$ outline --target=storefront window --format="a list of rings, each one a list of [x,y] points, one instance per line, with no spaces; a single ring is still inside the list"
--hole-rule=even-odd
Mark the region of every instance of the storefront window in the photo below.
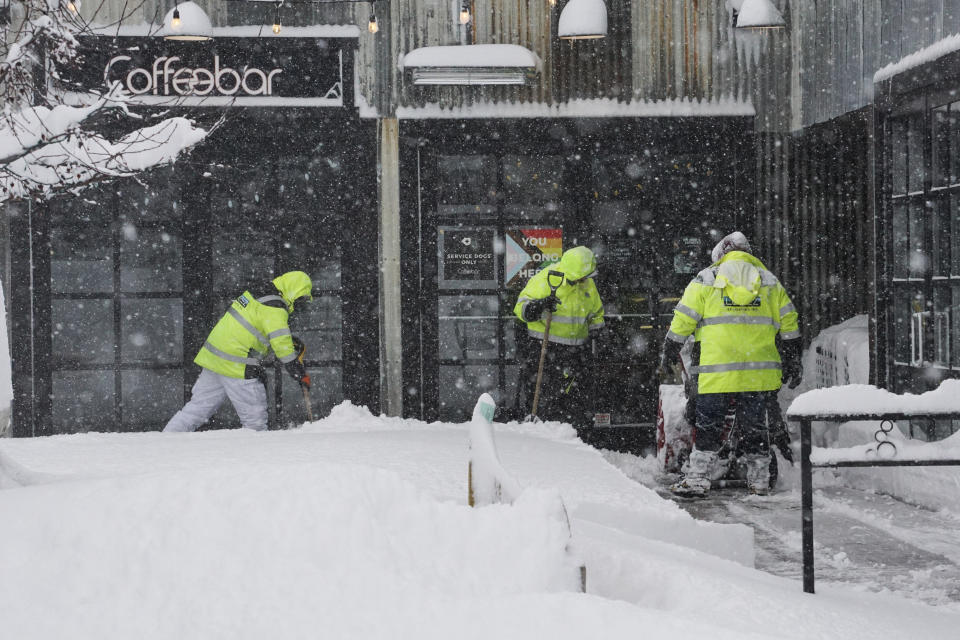
[[[892,227],[893,245],[893,277],[902,279],[908,277],[909,247],[909,230],[907,212],[907,205],[905,201],[900,200],[893,203]]]
[[[952,301],[955,306],[950,307],[950,358],[951,364],[954,369],[960,368],[960,311],[956,308],[960,303],[960,283],[954,283],[951,288],[952,290]]]
[[[111,371],[59,371],[53,373],[52,424],[57,433],[73,433],[94,430],[103,430],[106,426],[114,424],[115,406],[115,373]]]
[[[48,209],[51,220],[51,288],[53,294],[85,294],[113,292],[113,250],[110,236],[112,225],[109,206],[113,199],[101,192],[82,201],[64,198],[52,200]]]
[[[905,119],[898,119],[890,121],[890,135],[888,149],[888,153],[891,190],[893,194],[905,194],[907,190],[907,124]]]
[[[912,300],[909,291],[904,288],[898,288],[894,295],[893,326],[894,360],[898,363],[905,364],[911,362],[912,330],[911,324],[912,308]]]
[[[144,362],[156,364],[178,364],[182,362],[183,340],[183,306],[180,298],[170,299],[125,299],[121,301],[121,357],[124,362]]]
[[[528,219],[539,219],[546,215],[556,215],[559,211],[560,203],[563,199],[564,171],[565,159],[560,156],[506,155],[500,160],[503,179],[504,211],[506,215]]]
[[[499,322],[499,303],[497,295],[486,296],[444,296],[439,299],[438,313],[439,327],[439,355],[441,359],[462,361],[490,359],[496,359],[498,355],[497,327]]]
[[[121,372],[121,406],[123,423],[127,425],[137,425],[142,428],[154,430],[162,429],[168,418],[175,414],[182,406],[183,370],[178,368],[167,370],[129,370]]]
[[[950,150],[950,144],[952,131],[951,122],[951,113],[948,105],[941,105],[932,110],[931,118],[933,147],[932,152],[932,183],[934,187],[945,186],[949,184],[951,175]]]
[[[948,123],[949,131],[948,135],[949,139],[949,146],[951,151],[950,184],[955,184],[960,183],[960,102],[953,102],[949,108],[949,118]]]
[[[498,163],[494,155],[442,155],[437,158],[438,181],[437,190],[437,212],[441,215],[495,215],[497,211],[498,191],[497,180]]]
[[[112,299],[53,299],[52,304],[52,345],[53,359],[56,366],[71,368],[101,364],[112,364],[114,360],[114,317]]]
[[[120,246],[120,280],[121,290],[125,292],[182,292],[182,246],[180,240],[179,227],[161,226],[157,228],[144,227],[138,228],[132,223],[125,223],[122,228],[122,240]]]
[[[951,359],[951,348],[952,344],[951,335],[951,289],[945,285],[934,288],[933,333],[933,362],[938,365],[949,366]]]
[[[933,252],[931,264],[933,276],[945,277],[950,275],[950,232],[951,220],[949,199],[944,198],[934,202],[931,221],[933,234]]]
[[[952,276],[956,277],[960,277],[960,194],[954,193],[951,198],[952,210],[950,218],[951,266],[950,271]]]
[[[923,142],[923,124],[922,113],[911,115],[908,120],[907,139],[908,191],[912,193],[922,191],[925,173],[924,169]]]
[[[923,203],[915,201],[910,204],[909,211],[909,273],[911,277],[923,277],[930,268],[930,256],[924,251],[924,235],[927,222]]]

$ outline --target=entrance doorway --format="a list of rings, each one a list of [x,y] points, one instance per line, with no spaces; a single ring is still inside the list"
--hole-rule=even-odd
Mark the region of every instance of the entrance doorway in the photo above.
[[[422,381],[422,395],[408,407],[428,420],[467,421],[480,392],[493,394],[503,419],[522,419],[529,411],[539,343],[534,344],[512,313],[518,294],[530,276],[565,250],[578,245],[590,247],[598,257],[597,286],[605,306],[606,328],[592,344],[593,364],[588,380],[580,381],[593,401],[594,425],[580,430],[583,438],[612,448],[637,449],[654,444],[659,353],[674,307],[688,281],[709,264],[712,245],[748,217],[744,205],[753,201],[739,174],[749,166],[751,150],[742,148],[752,122],[748,119],[636,119],[405,123],[409,151],[401,156],[405,174],[418,176],[401,205],[416,212],[406,230],[419,262],[406,270],[419,276],[406,294],[408,327],[421,336],[419,352],[405,351],[406,379]]]

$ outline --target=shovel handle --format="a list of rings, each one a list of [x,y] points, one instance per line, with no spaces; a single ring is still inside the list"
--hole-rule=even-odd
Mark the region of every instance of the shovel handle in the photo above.
[[[545,326],[544,335],[541,347],[539,362],[534,395],[531,412],[531,416],[536,416],[538,407],[542,379],[544,367],[550,328],[552,316],[552,312],[547,311],[545,319]]]
[[[306,387],[301,385],[301,388],[304,400],[308,421],[313,422],[314,420],[312,409],[312,405],[309,394],[309,389]]]
[[[538,406],[543,373],[552,317],[552,312],[547,310],[544,323],[545,324],[543,341],[541,347],[538,369],[535,385],[534,395],[530,417],[536,417]],[[547,283],[551,291],[551,296],[555,296],[557,290],[562,284],[565,277],[565,273],[553,270],[549,270],[547,276]],[[554,278],[560,278],[555,285]]]

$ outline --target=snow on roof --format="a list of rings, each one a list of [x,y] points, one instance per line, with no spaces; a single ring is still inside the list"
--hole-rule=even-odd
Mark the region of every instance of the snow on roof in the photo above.
[[[274,34],[269,25],[212,27],[212,36],[216,38],[239,37],[282,38],[358,38],[361,30],[355,25],[336,25],[284,26],[279,34]],[[91,32],[97,35],[127,37],[161,37],[161,26],[149,23],[144,22],[137,24],[131,24],[108,26],[91,26]]]
[[[533,67],[540,70],[542,64],[539,56],[522,46],[511,44],[475,44],[469,45],[435,46],[418,48],[400,56],[398,63],[399,69],[419,67]]]
[[[911,394],[898,395],[871,385],[846,385],[812,390],[802,394],[793,401],[787,412],[789,418],[811,417],[818,415],[857,416],[876,414],[916,413],[929,414],[939,414],[960,413],[960,380],[944,380],[937,389],[919,395]]]
[[[876,83],[889,79],[898,74],[910,69],[932,61],[950,53],[960,50],[960,34],[955,34],[942,39],[931,45],[904,57],[897,62],[884,66],[875,73],[873,80]]]
[[[612,99],[579,99],[560,104],[530,103],[480,102],[453,108],[444,108],[434,104],[417,107],[397,107],[396,114],[399,119],[457,119],[480,118],[560,118],[564,117],[579,118],[604,117],[685,117],[708,116],[714,117],[735,116],[753,117],[756,113],[752,102],[730,99],[704,101],[684,99],[653,101],[640,100],[625,102]]]

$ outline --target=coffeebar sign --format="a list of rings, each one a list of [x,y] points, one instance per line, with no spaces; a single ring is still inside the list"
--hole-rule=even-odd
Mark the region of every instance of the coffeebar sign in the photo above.
[[[83,67],[75,76],[67,75],[67,81],[83,89],[105,88],[125,92],[134,104],[161,104],[195,106],[341,106],[352,103],[352,94],[345,101],[343,75],[344,65],[351,66],[356,40],[348,38],[221,38],[203,42],[173,42],[159,38],[129,37],[96,37],[83,39]]]
[[[131,68],[132,56],[118,54],[109,61],[104,73],[104,83],[113,89],[118,85],[132,95],[193,96],[219,95],[224,96],[272,96],[274,79],[284,72],[282,68],[263,69],[246,67],[239,70],[221,64],[220,57],[214,54],[211,66],[193,68],[181,65],[183,61],[179,56],[162,56],[154,59],[150,68],[138,67]]]

